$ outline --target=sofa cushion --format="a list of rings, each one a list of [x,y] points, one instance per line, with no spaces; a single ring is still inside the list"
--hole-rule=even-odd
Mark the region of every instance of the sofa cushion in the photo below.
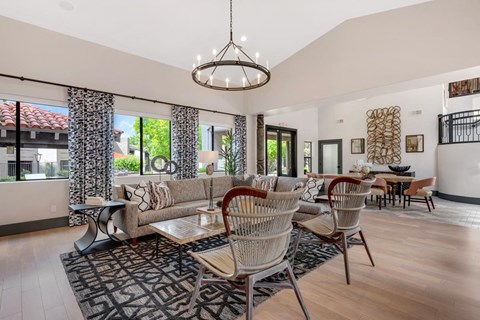
[[[188,201],[201,200],[206,200],[206,195],[203,179],[188,179],[184,180],[172,180],[166,182],[167,186],[169,187],[175,202],[177,204]]]
[[[126,199],[134,202],[138,202],[138,210],[142,212],[151,209],[151,202],[150,191],[148,185],[142,180],[135,188],[130,186],[126,185],[125,186]]]
[[[138,225],[140,226],[147,225],[151,223],[167,220],[179,218],[185,216],[191,215],[182,208],[179,208],[178,206],[170,207],[158,210],[149,210],[144,212],[140,212],[138,216]]]
[[[306,178],[284,177],[282,176],[278,178],[275,190],[275,192],[288,192],[293,191],[297,183],[304,183],[304,185],[307,181],[307,178]]]
[[[213,177],[213,196],[214,198],[219,197],[223,197],[227,191],[231,189],[233,186],[232,176],[221,176],[219,177]],[[207,179],[202,179],[204,184],[205,194],[205,199],[209,199],[209,194],[210,182],[211,178],[205,178]]]
[[[299,208],[298,212],[316,215],[321,214],[328,212],[330,212],[330,208],[327,203],[314,203],[303,201],[299,201]]]
[[[195,200],[197,201],[186,202],[176,205],[177,208],[180,208],[185,211],[186,215],[195,215],[197,214],[196,209],[199,208],[203,207],[207,207],[209,202],[208,200]],[[214,203],[215,205],[215,200]]]

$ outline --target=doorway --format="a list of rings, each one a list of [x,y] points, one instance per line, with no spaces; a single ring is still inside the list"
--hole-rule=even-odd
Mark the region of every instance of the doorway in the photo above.
[[[343,165],[342,158],[342,139],[335,139],[331,140],[318,140],[319,152],[319,173],[332,174],[341,174]]]
[[[297,147],[297,143],[296,138],[297,134],[297,130],[288,128],[272,126],[266,125],[266,140],[265,144],[266,148],[265,152],[266,154],[266,174],[269,175],[284,176],[297,177],[296,151]]]

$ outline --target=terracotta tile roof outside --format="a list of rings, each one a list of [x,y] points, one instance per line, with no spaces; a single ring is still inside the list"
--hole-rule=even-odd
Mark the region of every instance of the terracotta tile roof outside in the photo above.
[[[29,128],[58,131],[68,131],[68,116],[63,114],[40,108],[29,104],[21,103],[20,112],[21,117],[20,120],[20,124],[21,128]],[[15,102],[4,102],[0,104],[0,126],[7,127],[15,127],[16,109]],[[115,134],[122,134],[124,131],[114,129]]]

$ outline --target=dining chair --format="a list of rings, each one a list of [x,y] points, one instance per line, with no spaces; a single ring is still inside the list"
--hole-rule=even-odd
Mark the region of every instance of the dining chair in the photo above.
[[[295,244],[295,253],[298,253],[298,249],[301,242],[302,233],[306,231],[315,234],[321,243],[329,243],[334,244],[344,257],[346,280],[347,284],[350,284],[350,280],[348,256],[348,244],[356,245],[355,244],[363,245],[373,267],[375,265],[367,244],[364,234],[360,225],[360,214],[365,205],[365,199],[370,193],[371,187],[375,180],[362,180],[346,177],[341,177],[333,180],[329,187],[328,194],[329,203],[331,208],[331,213],[308,220],[299,222],[300,227]],[[360,240],[353,242],[348,242],[357,232],[360,236]]]
[[[189,312],[193,310],[200,288],[204,284],[229,284],[236,288],[246,290],[246,320],[253,319],[253,291],[255,287],[288,288],[294,289],[298,301],[306,318],[310,318],[290,263],[285,257],[289,247],[292,228],[292,219],[294,212],[298,210],[298,201],[303,190],[291,192],[269,192],[249,187],[235,187],[227,192],[222,202],[222,213],[228,244],[220,247],[199,252],[187,252],[200,264],[196,283],[190,303]],[[273,282],[259,281],[280,272],[286,271],[289,280],[281,282]],[[214,274],[215,278],[204,277],[206,270]]]
[[[375,199],[377,203],[378,201],[379,210],[381,210],[382,204],[383,199],[384,207],[386,207],[386,200],[388,192],[388,187],[387,183],[384,179],[380,178],[376,178],[375,182],[372,184],[371,191],[371,196],[374,197],[375,195]]]
[[[424,188],[434,186],[436,181],[436,176],[431,178],[416,180],[412,181],[408,189],[404,190],[403,195],[403,206],[404,210],[407,199],[408,201],[408,206],[410,206],[410,202],[417,202],[426,203],[428,208],[429,212],[431,212],[431,208],[429,202],[430,201],[432,208],[435,209],[434,203],[432,197],[432,191]]]
[[[387,185],[387,191],[389,198],[389,204],[392,200],[393,186],[394,185],[390,183],[385,179],[391,178],[395,178],[398,176],[395,174],[385,173],[381,173],[379,174],[375,174],[376,179],[377,178],[380,178],[385,180]],[[401,198],[401,195],[399,195],[399,198]]]

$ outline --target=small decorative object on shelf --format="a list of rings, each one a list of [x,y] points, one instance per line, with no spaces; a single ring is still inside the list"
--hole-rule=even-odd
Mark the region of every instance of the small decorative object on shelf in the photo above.
[[[104,198],[100,197],[93,197],[87,196],[85,200],[85,204],[88,205],[101,206],[105,205],[106,202]]]
[[[409,170],[411,166],[407,165],[409,166],[396,166],[388,165],[389,169],[395,172],[405,172]]]
[[[353,166],[352,171],[357,172],[359,172],[365,174],[365,175],[369,173],[371,169],[372,165],[372,163],[365,163],[362,159],[356,161],[356,162]]]

